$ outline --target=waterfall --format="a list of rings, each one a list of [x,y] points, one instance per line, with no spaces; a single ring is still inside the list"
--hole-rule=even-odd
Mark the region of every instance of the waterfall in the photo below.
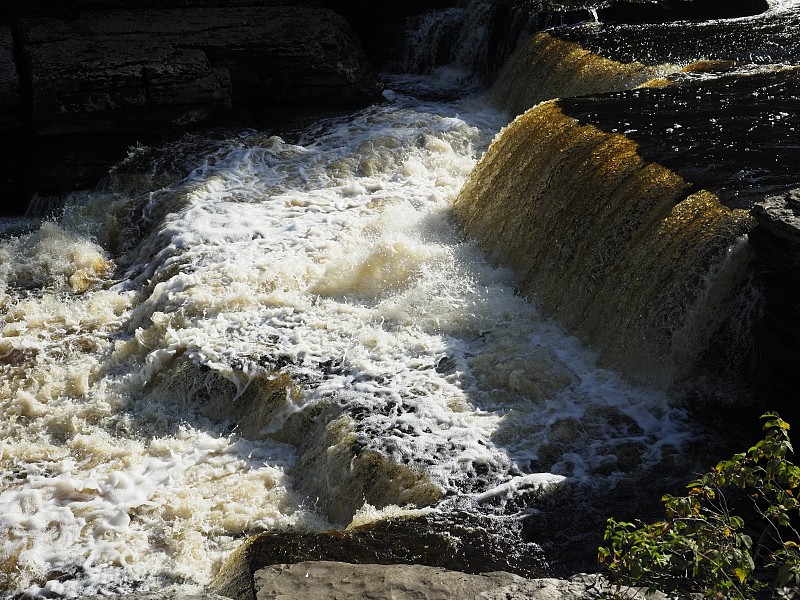
[[[532,574],[519,566],[540,560],[591,563],[606,516],[622,503],[634,512],[687,472],[704,468],[718,449],[673,383],[693,378],[697,366],[724,335],[746,337],[754,221],[748,209],[758,194],[785,189],[796,171],[798,70],[784,65],[713,64],[711,69],[602,53],[602,24],[540,32],[520,47],[485,100],[474,92],[490,57],[510,51],[497,32],[535,30],[558,12],[524,2],[527,18],[504,4],[479,2],[422,15],[407,67],[431,72],[387,74],[386,101],[343,115],[264,129],[199,131],[156,147],[135,147],[102,187],[46,202],[47,218],[0,222],[0,529],[0,592],[11,597],[71,597],[177,588],[182,595],[200,591],[219,574],[252,584],[251,558],[276,531],[318,559],[317,539],[341,540],[368,524],[389,523],[378,545],[396,543],[412,558],[432,531],[463,553],[465,528],[477,531],[470,549],[492,558],[492,567]],[[759,22],[735,20],[737,32]]]
[[[582,4],[570,11],[560,10],[545,3],[498,3],[487,0],[468,0],[463,7],[432,10],[408,19],[404,27],[403,55],[388,65],[388,70],[393,72],[435,74],[452,77],[454,71],[475,86],[489,83],[496,78],[498,71],[517,47],[524,44],[534,33],[569,23],[590,19],[592,14]]]
[[[648,66],[637,61],[624,63],[608,59],[583,49],[579,44],[558,39],[547,33],[542,33],[533,37],[519,48],[503,66],[488,95],[490,102],[514,115],[518,115],[539,102],[553,98],[589,95],[613,90],[630,89],[678,68],[667,66]]]
[[[695,329],[687,340],[686,323],[705,295],[711,277],[753,223],[746,210],[728,210],[711,191],[696,190],[675,172],[639,158],[635,144],[621,134],[608,134],[592,126],[582,126],[562,113],[557,102],[550,101],[530,110],[504,129],[472,172],[453,207],[468,234],[480,239],[492,259],[511,266],[520,278],[522,288],[546,311],[600,349],[602,363],[622,370],[641,380],[664,385],[683,372],[702,352],[724,315],[719,312]],[[718,295],[732,295],[740,283],[745,251],[727,268],[738,272]]]
[[[684,379],[708,359],[709,345],[714,345],[718,363],[742,361],[743,370],[757,368],[744,357],[753,343],[748,325],[757,311],[750,288],[752,249],[746,234],[756,225],[748,210],[758,199],[793,186],[791,161],[796,159],[796,148],[782,132],[793,131],[794,123],[786,122],[797,89],[796,68],[738,66],[745,56],[758,63],[795,59],[798,50],[792,30],[797,5],[730,22],[656,25],[587,25],[535,35],[510,57],[487,96],[494,105],[520,116],[500,133],[471,175],[455,202],[454,211],[470,237],[479,240],[494,261],[511,266],[521,279],[521,289],[546,311],[600,351],[600,363],[621,370],[636,380],[662,386]],[[767,56],[762,49],[784,37],[788,42]],[[682,43],[671,47],[665,40],[673,33]],[[727,338],[727,350],[714,340]]]
[[[415,17],[410,17],[404,29],[403,55],[393,69],[407,73],[421,73],[430,74],[435,68],[451,63],[457,59],[455,50],[458,39],[467,14],[464,9],[456,8],[432,10]]]

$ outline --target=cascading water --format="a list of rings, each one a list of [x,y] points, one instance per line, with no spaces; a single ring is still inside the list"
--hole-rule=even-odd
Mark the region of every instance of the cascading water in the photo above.
[[[101,190],[72,194],[59,220],[19,225],[0,242],[0,433],[0,586],[8,594],[77,596],[179,584],[188,591],[208,583],[244,535],[274,529],[322,530],[425,508],[446,515],[450,507],[493,515],[520,510],[515,502],[528,493],[544,494],[565,481],[601,486],[675,458],[694,434],[685,414],[660,387],[638,388],[597,364],[597,355],[517,293],[521,282],[509,269],[492,265],[452,220],[451,208],[461,186],[503,123],[503,115],[474,95],[446,102],[418,100],[436,85],[429,79],[391,76],[390,102],[305,127],[288,141],[269,132],[243,131],[221,138],[195,136],[153,152],[157,163],[190,164],[189,173],[121,174]],[[610,136],[589,131],[595,145],[576,144],[575,161],[627,151]],[[711,197],[697,194],[686,214],[724,213]],[[509,176],[484,168],[470,179],[471,190]],[[666,195],[685,186],[667,176],[648,179],[664,185]],[[561,168],[542,159],[538,169],[554,176]],[[507,230],[501,235],[529,238],[537,232]],[[557,130],[533,144],[558,143]],[[137,164],[151,150],[141,149],[128,160]],[[485,213],[501,224],[504,208]],[[663,227],[684,222],[681,211]],[[733,232],[739,216],[725,213]]]
[[[776,5],[763,14],[740,19],[692,24],[608,25],[590,24],[536,35],[510,58],[489,93],[490,102],[520,116],[501,133],[470,177],[454,206],[460,221],[496,260],[512,267],[521,279],[521,287],[546,311],[601,351],[601,363],[623,370],[635,379],[663,384],[680,381],[696,366],[718,329],[738,320],[739,337],[728,341],[746,355],[750,334],[745,325],[759,311],[748,284],[751,251],[746,235],[756,223],[749,213],[754,201],[797,184],[791,174],[796,157],[795,120],[789,111],[797,92],[797,69],[780,63],[797,59],[797,43],[792,33],[798,6]],[[762,51],[777,39],[787,40],[774,54]]]
[[[713,317],[693,324],[691,336],[681,335],[697,302],[706,302],[704,293],[711,271],[716,271],[726,253],[740,257],[729,268],[745,273],[738,265],[746,261],[747,251],[738,252],[732,247],[753,225],[747,211],[727,209],[710,191],[691,192],[691,186],[672,171],[637,157],[635,144],[620,134],[609,134],[590,126],[582,127],[560,112],[556,102],[547,102],[526,113],[506,129],[471,175],[455,206],[469,234],[480,238],[493,257],[519,272],[522,286],[550,314],[581,333],[602,351],[604,362],[642,379],[667,385],[693,363],[697,353],[704,349],[719,322]],[[735,292],[729,290],[720,292],[724,298]],[[741,274],[730,285],[740,285]]]
[[[242,533],[290,526],[313,529],[349,522],[363,506],[435,506],[446,497],[481,498],[550,485],[566,477],[582,478],[658,461],[663,446],[678,447],[686,434],[663,394],[629,388],[615,374],[596,368],[591,354],[515,294],[509,272],[486,265],[474,245],[463,243],[449,216],[449,204],[498,124],[497,115],[472,98],[451,105],[423,103],[403,94],[395,102],[309,127],[294,144],[255,132],[225,140],[183,180],[134,195],[119,188],[73,196],[62,220],[4,242],[2,520],[8,534],[3,546],[5,587],[76,594],[91,589],[119,589],[134,581],[163,586],[163,577],[203,584]],[[620,466],[614,448],[633,444],[637,451]],[[97,243],[117,238],[115,256]],[[563,448],[563,453],[544,452],[548,443]]]

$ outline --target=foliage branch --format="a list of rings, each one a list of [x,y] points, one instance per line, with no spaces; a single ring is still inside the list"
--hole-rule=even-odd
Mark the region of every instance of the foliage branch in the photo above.
[[[681,496],[664,495],[665,519],[654,523],[631,523],[609,519],[604,538],[607,545],[599,548],[598,558],[609,570],[618,590],[625,584],[675,594],[702,593],[705,597],[747,599],[761,597],[800,598],[800,536],[797,525],[800,514],[800,468],[786,458],[793,451],[788,433],[790,426],[775,413],[767,413],[762,416],[765,437],[748,450],[718,463],[713,469],[687,485],[688,495]]]

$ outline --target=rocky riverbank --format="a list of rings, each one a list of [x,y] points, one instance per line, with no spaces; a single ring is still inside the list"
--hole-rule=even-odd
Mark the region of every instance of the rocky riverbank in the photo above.
[[[408,16],[459,5],[456,0],[440,0],[382,3],[380,9],[364,10],[361,4],[347,0],[168,0],[49,0],[32,4],[10,4],[0,8],[0,177],[5,191],[0,214],[23,212],[32,193],[57,194],[92,186],[137,143],[150,143],[195,127],[222,123],[233,114],[247,126],[273,124],[298,115],[319,113],[322,107],[352,107],[379,99],[380,86],[372,69],[397,55],[405,41],[402,24]],[[486,28],[483,51],[473,65],[488,82],[520,41],[544,28],[599,18],[614,21],[659,21],[752,14],[765,9],[765,0],[740,0],[734,3],[705,2],[603,2],[576,0],[554,4],[492,0],[479,26]],[[452,49],[444,47],[440,57],[431,57],[429,67],[451,60]],[[446,36],[440,42],[446,46],[455,41]]]
[[[235,110],[267,113],[275,107],[305,107],[309,112],[321,106],[350,106],[364,104],[379,98],[380,86],[349,22],[329,9],[300,2],[240,2],[234,7],[197,6],[126,8],[126,3],[97,3],[75,10],[53,9],[44,15],[5,17],[6,25],[0,29],[0,133],[3,149],[3,179],[12,192],[3,200],[2,213],[22,208],[29,192],[56,193],[93,185],[113,163],[124,157],[129,146],[211,123]]]

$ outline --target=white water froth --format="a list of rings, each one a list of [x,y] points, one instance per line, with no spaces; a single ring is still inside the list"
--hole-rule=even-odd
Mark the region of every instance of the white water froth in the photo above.
[[[477,158],[501,124],[498,116],[473,100],[451,105],[420,104],[397,92],[392,103],[312,126],[294,143],[253,131],[229,140],[179,183],[128,197],[123,189],[74,196],[64,221],[0,242],[2,285],[0,499],[0,584],[8,590],[73,597],[99,590],[206,584],[241,534],[277,527],[321,528],[329,525],[303,490],[325,491],[357,503],[348,516],[365,521],[368,505],[346,488],[324,487],[332,464],[346,472],[355,456],[344,452],[342,463],[320,462],[311,446],[330,442],[328,457],[336,444],[384,457],[386,465],[399,465],[442,497],[465,495],[480,503],[570,479],[612,476],[651,464],[688,436],[681,412],[670,408],[664,392],[632,388],[615,374],[596,367],[591,353],[514,292],[511,273],[487,264],[477,247],[464,241],[449,217],[450,204]],[[112,205],[138,215],[143,231],[114,256],[96,242],[130,230],[101,210]],[[292,419],[329,412],[335,417],[319,439],[293,438]],[[245,407],[254,389],[269,389],[284,377],[289,383],[263,407],[266,391]],[[403,503],[400,492],[376,510]]]

